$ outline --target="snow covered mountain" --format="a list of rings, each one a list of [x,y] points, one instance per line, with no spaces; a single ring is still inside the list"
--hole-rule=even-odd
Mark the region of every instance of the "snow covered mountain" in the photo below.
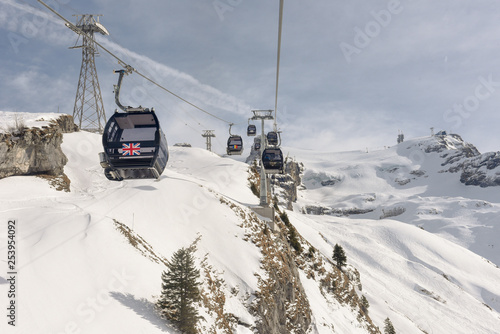
[[[446,135],[413,139],[381,151],[370,152],[312,153],[289,150],[307,162],[303,179],[306,189],[300,192],[302,197],[295,206],[296,210],[339,216],[347,216],[351,219],[366,218],[375,220],[389,218],[414,225],[465,247],[500,266],[500,253],[494,246],[500,232],[499,200],[500,188],[493,186],[500,181],[500,166],[493,163],[500,152],[480,154],[474,146],[464,142],[458,135]],[[468,180],[483,179],[482,185],[474,186],[463,180],[466,173],[469,175]],[[490,161],[489,169],[484,161]],[[491,186],[485,186],[487,179]]]
[[[5,306],[10,286],[7,264],[7,221],[15,218],[17,223],[16,238],[17,243],[16,326],[9,326],[7,316],[0,324],[1,333],[177,333],[173,328],[155,315],[153,305],[159,293],[164,262],[179,248],[196,245],[195,255],[202,273],[204,301],[199,308],[204,319],[200,323],[202,333],[252,333],[271,329],[278,333],[382,333],[384,321],[389,316],[398,333],[497,333],[500,326],[500,260],[498,249],[500,206],[498,187],[465,185],[456,167],[470,159],[483,159],[478,155],[464,156],[442,165],[451,156],[463,151],[463,141],[453,136],[414,139],[382,151],[326,153],[284,148],[285,153],[304,165],[298,199],[286,213],[293,228],[278,218],[279,231],[273,232],[248,208],[259,203],[249,186],[249,165],[196,148],[171,147],[168,166],[160,180],[112,182],[105,179],[96,154],[102,150],[100,136],[84,132],[64,134],[62,148],[69,161],[63,170],[71,181],[69,193],[51,188],[44,179],[33,176],[14,176],[0,180],[0,258],[4,264],[0,270],[0,295]],[[348,265],[343,274],[330,263],[333,247],[337,242],[345,248]],[[287,242],[287,231],[296,230],[301,250],[294,250]],[[367,315],[360,311],[358,299],[365,295],[370,304]],[[490,181],[495,179],[498,168],[489,169],[478,164]],[[427,149],[440,145],[443,139],[449,144],[441,150]]]

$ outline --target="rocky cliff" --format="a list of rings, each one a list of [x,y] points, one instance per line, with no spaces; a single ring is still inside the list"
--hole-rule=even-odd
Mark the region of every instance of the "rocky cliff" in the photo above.
[[[483,187],[500,186],[500,152],[492,152],[481,154],[474,145],[464,142],[460,136],[455,134],[451,134],[446,136],[436,136],[436,144],[428,147],[426,150],[427,153],[432,152],[442,153],[441,156],[444,160],[442,166],[448,168],[444,171],[455,173],[460,173],[460,180],[463,184]]]
[[[296,202],[297,198],[297,189],[301,187],[302,183],[301,176],[304,170],[304,164],[297,162],[290,158],[286,158],[284,166],[284,174],[277,174],[272,176],[270,182],[274,187],[278,202],[279,205],[284,205],[288,210],[292,210],[292,203]]]
[[[39,175],[62,176],[67,159],[61,149],[61,145],[63,138],[62,134],[77,131],[77,128],[73,121],[73,117],[68,115],[60,115],[59,117],[51,119],[48,122],[42,117],[37,120],[49,125],[43,125],[39,127],[27,127],[24,122],[16,122],[16,126],[9,126],[6,132],[0,134],[0,178],[4,178],[9,176],[28,175]]]
[[[489,152],[481,155],[464,163],[462,167],[461,182],[467,185],[473,185],[483,187],[496,186],[500,186],[500,152]]]

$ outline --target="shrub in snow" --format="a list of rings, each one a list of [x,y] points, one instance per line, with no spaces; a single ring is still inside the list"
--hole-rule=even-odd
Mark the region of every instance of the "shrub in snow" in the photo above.
[[[22,116],[20,116],[16,114],[15,113],[13,123],[9,124],[7,127],[7,132],[12,134],[13,135],[19,135],[23,133],[26,127],[26,125],[24,121]]]

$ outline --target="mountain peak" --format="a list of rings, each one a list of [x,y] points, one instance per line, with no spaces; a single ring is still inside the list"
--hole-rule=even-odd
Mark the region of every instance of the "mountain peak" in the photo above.
[[[432,152],[442,152],[446,150],[455,150],[462,151],[466,157],[472,157],[480,155],[480,153],[477,148],[473,145],[464,141],[460,135],[456,134],[444,134],[442,135],[436,135],[432,137],[434,144],[429,145],[426,151],[427,153]]]
[[[436,135],[429,137],[411,139],[405,142],[398,144],[398,154],[409,157],[411,160],[424,161],[435,163],[435,159],[429,159],[431,154],[438,154],[438,159],[440,166],[446,168],[439,171],[440,172],[460,173],[460,181],[466,185],[485,187],[497,186],[500,185],[500,152],[492,152],[481,154],[477,148],[472,144],[464,141],[460,135],[456,134],[451,134],[441,131]]]
[[[441,153],[453,150],[462,151],[465,157],[472,157],[480,155],[479,150],[472,144],[465,142],[459,134],[448,134],[443,131],[436,135],[428,137],[420,137],[397,144],[407,149],[411,149],[416,147],[423,148],[424,153],[430,153],[432,152]]]

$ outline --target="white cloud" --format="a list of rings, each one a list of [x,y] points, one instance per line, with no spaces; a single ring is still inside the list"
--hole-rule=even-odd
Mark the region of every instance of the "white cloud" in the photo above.
[[[155,61],[145,56],[126,49],[113,42],[108,41],[103,38],[99,41],[114,54],[119,55],[119,57],[136,69],[141,73],[167,89],[204,109],[209,109],[208,112],[212,113],[211,109],[222,110],[229,112],[228,116],[235,113],[239,118],[251,108],[239,99],[224,93],[211,86],[202,83],[190,75],[187,74]],[[142,84],[134,89],[139,89],[144,88],[148,90],[155,88],[156,92],[160,94],[170,94],[157,89],[155,85],[145,79],[141,78]]]

